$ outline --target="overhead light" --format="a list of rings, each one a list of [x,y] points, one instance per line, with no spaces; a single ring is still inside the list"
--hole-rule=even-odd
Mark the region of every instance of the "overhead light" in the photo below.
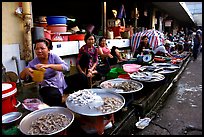
[[[144,14],[144,16],[147,16],[147,11],[145,9]]]

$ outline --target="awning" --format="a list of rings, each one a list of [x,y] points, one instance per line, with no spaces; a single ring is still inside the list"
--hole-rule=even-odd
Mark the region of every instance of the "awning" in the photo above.
[[[185,2],[153,2],[151,3],[159,9],[164,11],[170,16],[174,18],[179,22],[182,24],[182,23],[186,23],[186,25],[194,24],[194,20],[192,15],[186,6]]]

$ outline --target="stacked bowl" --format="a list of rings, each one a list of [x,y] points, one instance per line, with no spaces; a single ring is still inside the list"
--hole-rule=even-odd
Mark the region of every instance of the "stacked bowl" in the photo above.
[[[47,25],[46,16],[37,16],[34,21],[35,22],[35,26],[39,27],[43,27],[45,30],[47,27]]]
[[[48,26],[47,27],[48,30],[51,30],[52,33],[57,33],[66,32],[67,30],[67,24],[66,26],[67,21],[67,17],[65,16],[47,16],[47,18],[46,18]]]

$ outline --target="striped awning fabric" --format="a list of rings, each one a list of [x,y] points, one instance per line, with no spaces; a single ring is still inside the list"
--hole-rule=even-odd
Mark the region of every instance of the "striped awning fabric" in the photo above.
[[[130,42],[133,53],[134,53],[136,49],[137,49],[140,43],[141,37],[146,35],[148,37],[149,41],[150,47],[152,47],[153,50],[157,47],[164,44],[164,34],[161,32],[157,30],[152,29],[148,29],[150,30],[147,30],[133,34],[132,38],[131,36],[131,40]]]

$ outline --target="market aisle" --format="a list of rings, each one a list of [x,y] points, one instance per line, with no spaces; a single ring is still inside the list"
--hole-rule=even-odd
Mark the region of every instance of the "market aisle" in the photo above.
[[[182,74],[173,91],[171,95],[169,95],[168,99],[164,105],[164,106],[158,113],[157,117],[155,117],[152,121],[149,126],[148,126],[144,129],[139,131],[134,129],[132,135],[187,135],[202,135],[202,53],[201,53],[196,61],[190,61],[184,72]]]

